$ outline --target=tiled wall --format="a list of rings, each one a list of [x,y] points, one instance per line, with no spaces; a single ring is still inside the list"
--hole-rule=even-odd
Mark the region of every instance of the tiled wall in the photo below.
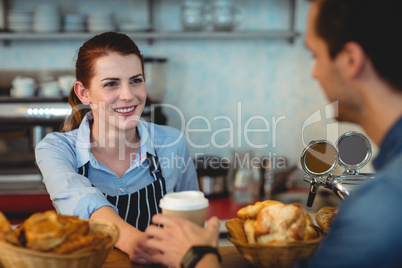
[[[158,40],[151,44],[145,41],[137,41],[145,56],[162,56],[168,59],[165,103],[175,106],[178,109],[166,108],[169,124],[186,132],[191,148],[191,154],[203,153],[229,157],[235,149],[250,150],[257,156],[285,155],[292,164],[298,163],[300,155],[306,143],[314,139],[330,139],[333,143],[339,135],[346,131],[360,129],[350,124],[339,124],[337,130],[334,120],[326,118],[325,109],[327,102],[317,83],[309,75],[313,63],[310,55],[304,47],[303,39],[308,2],[304,0],[296,0],[296,28],[301,34],[293,44],[283,40],[247,40],[243,39],[227,40]],[[0,69],[73,69],[75,53],[84,40],[74,41],[56,41],[14,42],[9,46],[0,46]],[[282,0],[257,0],[245,1],[233,1],[241,10],[242,22],[239,26],[239,30],[266,29],[286,29],[289,20],[288,1]],[[129,16],[138,16],[139,20],[146,21],[146,0],[77,1],[73,0],[63,4],[65,9],[76,9],[84,13],[100,10],[113,12],[116,17]],[[156,28],[162,30],[181,30],[180,9],[181,0],[157,0],[155,8]],[[13,0],[14,7],[32,8],[35,4],[47,1]],[[304,122],[317,111],[321,111],[322,120],[302,129]],[[255,130],[248,133],[245,128]]]

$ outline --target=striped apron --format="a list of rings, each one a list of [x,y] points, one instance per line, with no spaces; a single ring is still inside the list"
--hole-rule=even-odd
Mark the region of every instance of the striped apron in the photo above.
[[[162,175],[157,155],[155,157],[147,152],[147,160],[149,165],[150,173],[154,180],[153,182],[140,190],[131,194],[112,196],[104,194],[109,202],[118,209],[120,217],[139,230],[144,231],[151,223],[152,216],[161,212],[159,205],[159,201],[166,193],[166,187],[165,180]],[[89,161],[85,165],[79,168],[78,173],[88,178],[88,169]]]

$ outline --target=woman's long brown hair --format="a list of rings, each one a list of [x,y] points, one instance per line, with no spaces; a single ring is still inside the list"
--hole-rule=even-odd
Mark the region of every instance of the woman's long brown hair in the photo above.
[[[132,39],[124,34],[113,32],[107,32],[95,36],[84,43],[79,50],[75,68],[76,80],[81,82],[85,88],[90,88],[90,82],[94,75],[94,65],[96,60],[113,52],[116,52],[122,55],[134,54],[138,56],[141,62],[142,70],[145,78],[144,69],[143,57],[139,49]],[[84,105],[76,95],[73,87],[70,92],[69,97],[69,103],[72,107],[72,111],[70,116],[66,118],[61,128],[61,132],[66,132],[78,128],[82,120],[87,113],[91,111],[90,106]]]

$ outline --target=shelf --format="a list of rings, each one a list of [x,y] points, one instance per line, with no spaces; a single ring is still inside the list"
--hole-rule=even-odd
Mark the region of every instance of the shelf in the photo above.
[[[277,30],[273,31],[243,31],[221,32],[167,32],[160,32],[150,33],[148,38],[157,39],[267,39],[271,38],[278,39],[288,39],[296,37],[298,33],[292,31],[282,30]],[[135,37],[135,35],[132,36]]]
[[[68,97],[16,97],[4,96],[0,96],[0,104],[12,104],[31,103],[68,103]],[[2,113],[3,112],[0,112],[0,117]]]
[[[151,43],[155,40],[212,40],[217,39],[224,40],[241,39],[245,40],[250,39],[279,39],[286,40],[292,43],[299,34],[294,28],[295,22],[295,10],[296,0],[289,0],[289,26],[283,30],[249,30],[220,32],[214,31],[187,32],[185,31],[153,31],[154,19],[154,0],[147,0],[148,5],[149,15],[148,22],[151,27],[146,31],[123,32],[135,40],[146,40]],[[8,45],[13,41],[54,41],[87,40],[100,32],[63,32],[45,33],[29,32],[25,33],[11,32],[0,32],[0,40],[4,45]]]
[[[242,31],[220,32],[205,31],[199,32],[166,31],[162,32],[124,32],[135,40],[148,40],[163,39],[167,40],[172,39],[272,39],[286,39],[291,40],[300,34],[296,33],[298,32],[286,30],[271,30],[273,31],[264,30],[262,31]],[[3,41],[30,41],[53,40],[77,40],[88,39],[98,33],[92,32],[68,33],[59,32],[61,33],[0,33],[0,40]]]

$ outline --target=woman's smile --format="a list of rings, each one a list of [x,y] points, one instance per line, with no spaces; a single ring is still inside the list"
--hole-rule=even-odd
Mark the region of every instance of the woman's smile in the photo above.
[[[113,111],[114,111],[120,115],[125,116],[129,116],[135,113],[135,110],[136,106],[130,106],[126,107],[114,108]]]

